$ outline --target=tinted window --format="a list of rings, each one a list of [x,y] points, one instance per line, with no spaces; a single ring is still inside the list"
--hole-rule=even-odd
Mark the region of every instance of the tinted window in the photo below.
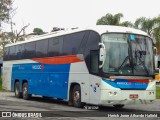
[[[85,60],[87,65],[87,67],[89,70],[90,72],[90,51],[93,50],[98,50],[99,48],[98,42],[99,43],[100,42],[100,38],[99,34],[93,31],[90,31],[90,32],[86,46],[84,56],[85,56]]]
[[[25,48],[23,47],[26,45],[22,44],[18,44],[20,45],[16,45],[16,59],[23,59],[24,57],[24,52]]]
[[[85,49],[86,45],[89,35],[90,31],[85,31],[85,34],[81,43],[81,45],[80,45],[78,54],[83,54]]]
[[[94,50],[90,52],[90,57],[91,55],[90,59],[91,57],[90,61],[91,59],[91,64],[90,69],[91,67],[91,73],[96,74],[100,73],[99,72],[98,70],[99,70],[98,64],[99,58],[99,51],[98,50]]]
[[[58,37],[54,38],[50,38],[49,40],[49,44],[48,47],[49,45],[48,50],[48,56],[60,56],[62,53],[63,41],[63,37]]]
[[[9,47],[6,47],[4,50],[4,60],[9,60]]]
[[[9,58],[10,60],[14,60],[15,58],[15,46],[11,46],[9,52]]]
[[[47,56],[48,44],[48,40],[40,40],[36,42],[36,57],[46,57]]]
[[[30,43],[26,43],[25,46],[25,53],[24,58],[26,59],[31,58],[35,58],[35,42],[28,42]]]
[[[67,55],[71,55],[79,53],[78,52],[78,50],[80,46],[82,40],[84,36],[84,33],[86,32],[79,32],[77,33],[71,34],[64,36],[64,44],[63,51],[64,53],[62,54]]]

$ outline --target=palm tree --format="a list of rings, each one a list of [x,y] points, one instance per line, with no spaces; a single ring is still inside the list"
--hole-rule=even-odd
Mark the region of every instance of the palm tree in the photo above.
[[[160,53],[160,16],[154,18],[150,19],[152,18],[141,17],[136,20],[134,25],[136,26],[134,27],[142,30],[146,32],[155,39],[157,50],[158,48],[158,53]]]
[[[134,27],[134,24],[129,21],[125,21],[119,24],[122,26],[129,27]]]
[[[107,13],[107,14],[99,19],[98,20],[96,24],[99,25],[120,25],[120,19],[124,16],[122,15],[124,14],[120,13],[113,15],[109,13]]]
[[[134,24],[135,26],[135,28],[140,29],[146,32],[151,36],[153,36],[154,29],[157,28],[157,18],[152,18],[154,19],[143,17],[141,17],[137,19]]]

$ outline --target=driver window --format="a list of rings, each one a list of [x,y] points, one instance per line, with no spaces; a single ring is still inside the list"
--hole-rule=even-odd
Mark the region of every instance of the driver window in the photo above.
[[[90,55],[91,63],[90,67],[91,69],[91,73],[96,74],[100,73],[99,72],[99,66],[98,62],[99,56],[98,50],[95,50],[91,51]]]

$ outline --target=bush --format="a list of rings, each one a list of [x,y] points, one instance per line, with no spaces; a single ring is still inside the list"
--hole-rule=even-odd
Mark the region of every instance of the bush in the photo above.
[[[160,87],[156,87],[156,98],[159,99],[160,99]]]

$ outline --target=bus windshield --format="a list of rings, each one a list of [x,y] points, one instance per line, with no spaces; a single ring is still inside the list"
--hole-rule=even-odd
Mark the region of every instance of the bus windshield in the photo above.
[[[153,57],[152,40],[148,37],[140,35],[128,34],[115,34],[110,33],[112,34],[103,34],[101,38],[101,40],[104,44],[106,48],[106,57],[104,65],[102,69],[104,73],[114,74],[119,75],[147,75],[145,76],[153,75],[154,72]]]

